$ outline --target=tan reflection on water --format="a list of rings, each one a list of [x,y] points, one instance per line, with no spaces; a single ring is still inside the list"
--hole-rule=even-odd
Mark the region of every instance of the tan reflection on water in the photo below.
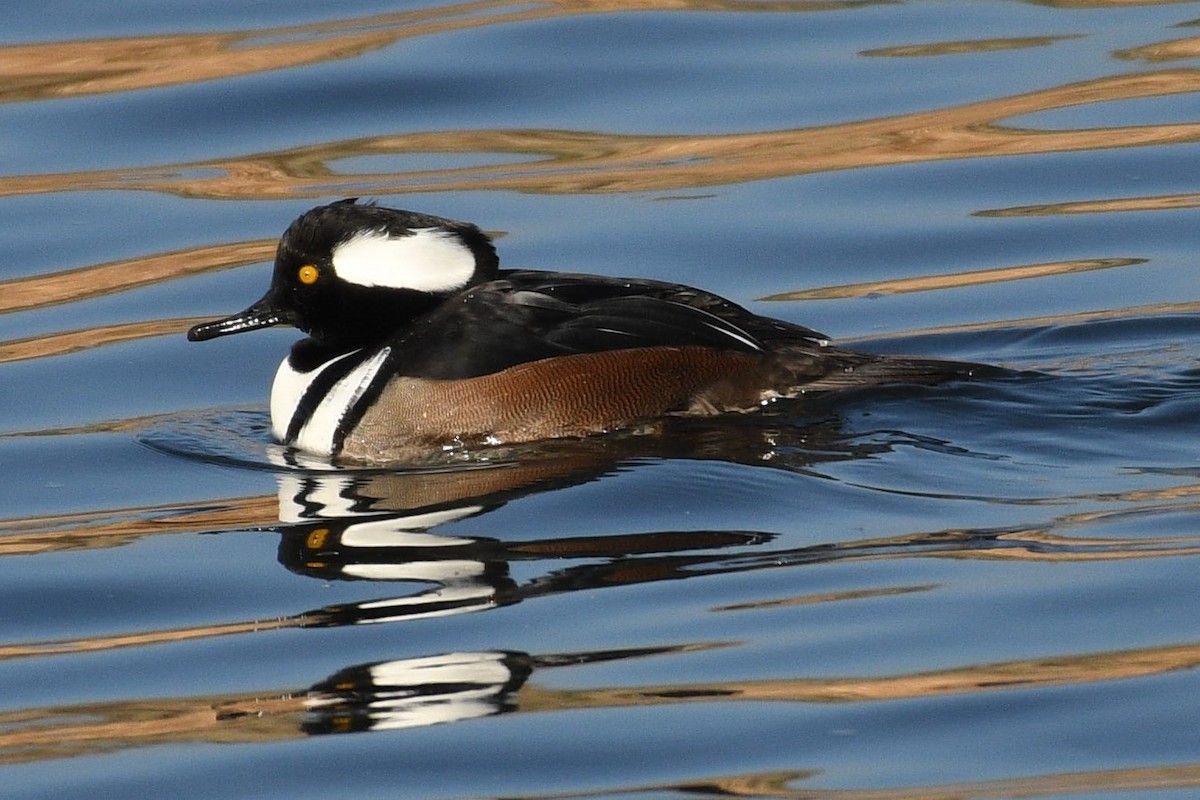
[[[115,509],[44,516],[0,519],[0,557],[120,546],[149,535],[209,533],[224,530],[247,529],[276,522],[278,518],[278,499],[274,494],[250,497],[212,500],[199,507],[192,505],[169,505]]]
[[[984,217],[1011,217],[1142,211],[1173,210],[1200,206],[1200,194],[1188,193],[1176,195],[1167,195],[1067,202],[1021,206],[997,209],[988,209],[975,212],[975,216]]]
[[[416,132],[343,141],[233,158],[146,167],[0,178],[0,196],[65,191],[146,189],[188,196],[241,199],[431,191],[516,191],[542,193],[636,192],[689,189],[826,171],[941,160],[1092,150],[1200,141],[1200,122],[1065,130],[1041,130],[1001,125],[1000,120],[1069,106],[1199,92],[1200,70],[1182,69],[1102,78],[1009,97],[924,112],[822,127],[719,135],[636,135],[537,129]],[[512,162],[442,169],[338,174],[337,161],[352,157],[434,153],[520,155]]]
[[[192,325],[209,320],[208,316],[194,318],[159,320],[108,325],[4,341],[0,341],[0,363],[12,362],[44,357],[64,355],[105,346],[157,336],[182,333]]]
[[[727,702],[852,703],[927,698],[1147,677],[1196,668],[1200,663],[1200,643],[1005,662],[922,673],[871,678],[810,678],[585,689],[545,689],[532,682],[520,688],[513,699],[518,713],[571,711],[639,706]],[[273,690],[256,693],[128,701],[30,709],[0,713],[0,763],[22,763],[173,742],[244,742],[298,737],[306,690]],[[1200,764],[1175,775],[1176,785],[1200,785]],[[1148,769],[1129,772],[1153,775],[1158,782],[1167,774]],[[879,798],[915,796],[902,791],[898,794],[875,794]]]
[[[1200,539],[1184,536],[1127,538],[1079,535],[1077,530],[1090,531],[1109,523],[1120,523],[1165,513],[1195,513],[1198,502],[1171,502],[1200,495],[1200,485],[1150,492],[1096,496],[1090,499],[1109,501],[1142,501],[1140,506],[1058,516],[1043,524],[1004,532],[958,529],[847,541],[820,547],[827,560],[837,559],[840,563],[920,558],[1069,562],[1200,556]],[[58,551],[123,546],[145,536],[269,528],[277,517],[276,498],[255,497],[213,502],[203,507],[167,506],[0,520],[0,556],[31,555]],[[311,610],[265,620],[247,620],[68,639],[0,644],[0,660],[77,654],[308,626],[328,623],[326,611]],[[770,608],[850,601],[938,590],[938,585],[916,585],[809,594],[713,608],[713,612],[749,612]],[[800,567],[809,562],[802,558],[809,548],[763,554],[753,569]],[[625,583],[653,582],[663,577],[654,570],[639,575],[637,558],[630,557],[623,571]],[[564,540],[561,549],[551,539],[537,548],[551,562],[570,555],[572,540]],[[1003,547],[972,547],[967,545],[982,536],[993,539]],[[752,553],[742,557],[748,563]]]
[[[682,11],[791,12],[831,10],[878,4],[888,0],[780,0],[759,2],[731,0],[482,0],[434,8],[309,24],[239,31],[112,38],[2,46],[0,50],[0,102],[22,102],[136,90],[200,82],[349,58],[410,38],[494,25],[578,15],[641,11]]]
[[[709,610],[715,612],[741,611],[812,605],[824,603],[876,598],[931,591],[940,587],[935,584],[918,585],[842,591],[811,594],[799,596],[746,602],[713,607]]]
[[[200,273],[244,266],[272,259],[276,243],[273,238],[200,247],[127,259],[53,273],[0,281],[0,314],[29,310],[81,301],[130,290]],[[190,326],[208,318],[187,318],[125,322],[9,340],[0,341],[0,363],[62,355],[128,341],[183,332]]]
[[[43,275],[0,281],[0,314],[84,300],[150,285],[189,275],[247,265],[272,258],[276,244],[275,238],[206,246],[121,260]]]
[[[792,679],[570,690],[542,690],[534,686],[525,687],[519,695],[523,711],[537,711],[693,702],[763,701],[772,702],[857,702],[936,697],[950,695],[1128,679],[1192,669],[1200,665],[1200,644],[1192,643],[1184,645],[1015,661],[930,672],[872,678]]]
[[[1157,304],[1034,317],[940,326],[854,338],[840,339],[840,343],[851,343],[865,339],[872,341],[882,341],[890,338],[926,335],[946,335],[1000,330],[1012,328],[1028,328],[1033,329],[1045,327],[1075,325],[1105,320],[1126,319],[1167,315],[1194,315],[1200,313],[1200,302],[1180,302],[1182,303]]]
[[[1191,2],[1195,0],[1021,0],[1027,4],[1059,8],[1076,9],[1105,8],[1158,5],[1171,5]]]
[[[1131,60],[1141,60],[1153,63],[1181,60],[1194,59],[1200,56],[1200,38],[1193,37],[1151,44],[1114,52],[1115,57]]]
[[[868,56],[901,57],[924,57],[986,52],[1048,46],[1064,40],[1083,38],[1081,34],[1070,35],[1005,38],[953,41],[914,45],[894,46],[861,51],[859,55]]]
[[[645,794],[672,791],[685,795],[743,798],[775,798],[779,800],[992,800],[1020,798],[1056,797],[1067,794],[1153,791],[1200,786],[1200,764],[1181,764],[1149,767],[1038,775],[964,783],[873,789],[841,789],[833,790],[793,786],[800,781],[819,782],[818,770],[750,774],[674,784],[629,787],[619,790],[635,797]],[[610,798],[618,795],[613,790],[605,790],[601,793],[582,792],[535,796],[540,800],[598,797]]]
[[[1111,268],[1146,264],[1148,259],[1128,258],[1112,258],[1054,262],[936,275],[824,287],[769,295],[758,299],[762,301],[791,301],[861,297],[919,292],[1077,273]]]

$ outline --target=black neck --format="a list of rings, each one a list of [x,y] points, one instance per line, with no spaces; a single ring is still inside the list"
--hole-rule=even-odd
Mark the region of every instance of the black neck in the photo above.
[[[324,324],[314,324],[307,330],[309,337],[298,342],[293,346],[289,358],[291,366],[301,372],[308,372],[335,357],[359,349],[376,347],[396,335],[415,320],[437,307],[446,299],[442,296],[407,290],[382,291],[376,287],[359,291],[346,292],[324,311]]]

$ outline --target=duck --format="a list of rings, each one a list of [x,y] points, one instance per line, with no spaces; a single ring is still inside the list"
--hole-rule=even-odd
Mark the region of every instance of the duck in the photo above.
[[[348,198],[311,209],[292,222],[278,242],[270,284],[263,297],[239,313],[190,327],[187,339],[197,342],[282,324],[304,332],[276,371],[270,394],[271,431],[278,443],[303,453],[350,462],[379,462],[410,448],[508,444],[587,436],[648,425],[667,417],[751,413],[784,398],[886,384],[931,384],[974,377],[982,366],[947,360],[863,353],[834,346],[825,335],[807,327],[758,314],[708,291],[670,282],[554,271],[501,268],[493,240],[474,224]]]

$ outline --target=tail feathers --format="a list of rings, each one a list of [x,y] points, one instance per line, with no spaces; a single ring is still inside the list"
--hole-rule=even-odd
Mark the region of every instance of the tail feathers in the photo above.
[[[834,351],[821,360],[826,367],[820,374],[799,374],[795,376],[797,389],[805,392],[842,390],[892,384],[933,385],[949,381],[986,377],[1001,374],[1003,370],[987,365],[931,358],[864,354],[847,351]]]

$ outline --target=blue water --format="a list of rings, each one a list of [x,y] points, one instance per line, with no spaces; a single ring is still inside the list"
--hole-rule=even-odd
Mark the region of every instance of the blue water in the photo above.
[[[1193,798],[1200,789],[1200,629],[1199,286],[1196,275],[1200,119],[1200,3],[976,3],[557,3],[187,4],[68,8],[10,2],[0,43],[0,549],[0,769],[5,797],[424,797],[1118,798]],[[495,236],[504,265],[668,279],[705,287],[760,312],[813,327],[855,348],[1000,364],[1008,374],[938,387],[900,387],[776,405],[759,415],[672,422],[655,432],[431,456],[427,463],[356,472],[294,462],[269,439],[266,400],[272,374],[296,333],[280,329],[196,345],[182,335],[191,322],[239,311],[264,292],[272,242],[302,210],[348,194],[477,223]]]

